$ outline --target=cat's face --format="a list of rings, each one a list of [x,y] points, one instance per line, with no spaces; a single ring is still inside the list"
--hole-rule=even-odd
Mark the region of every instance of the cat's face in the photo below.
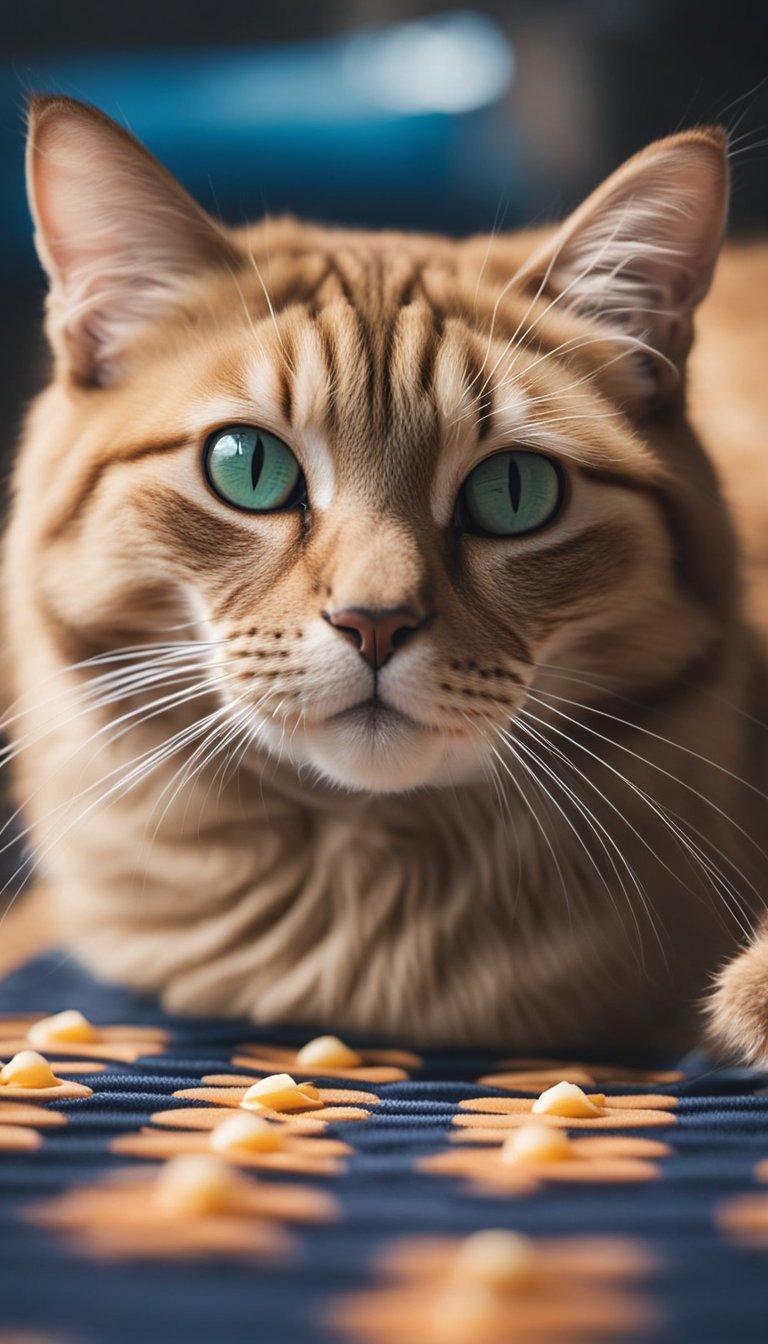
[[[22,491],[37,490],[36,539],[42,600],[60,625],[92,643],[114,644],[116,630],[147,637],[164,622],[194,621],[237,730],[250,735],[249,751],[266,752],[350,789],[383,792],[468,781],[498,768],[499,737],[539,678],[561,671],[641,688],[663,684],[698,654],[710,631],[704,601],[680,578],[678,553],[688,492],[710,490],[691,445],[676,445],[687,477],[679,489],[663,455],[669,429],[642,425],[643,412],[665,382],[656,367],[683,358],[686,302],[675,279],[678,316],[672,320],[657,248],[650,253],[657,317],[642,318],[644,337],[623,314],[639,307],[648,278],[618,265],[615,246],[616,204],[609,195],[564,243],[533,235],[452,243],[441,239],[338,232],[281,221],[223,237],[196,215],[174,262],[173,240],[147,229],[137,205],[130,244],[141,254],[129,288],[80,223],[84,245],[56,252],[53,149],[75,177],[78,149],[89,136],[111,163],[130,162],[123,194],[146,173],[145,197],[171,192],[177,213],[185,198],[111,126],[59,107],[40,120],[50,142],[33,189],[43,255],[53,275],[52,328],[61,356],[59,379],[34,410],[21,473]],[[691,180],[717,172],[718,146],[704,136],[678,152]],[[585,241],[601,209],[613,218],[590,244],[606,255],[584,267]],[[721,221],[711,208],[706,243],[693,238],[706,270]],[[150,271],[165,264],[169,279],[162,285]]]

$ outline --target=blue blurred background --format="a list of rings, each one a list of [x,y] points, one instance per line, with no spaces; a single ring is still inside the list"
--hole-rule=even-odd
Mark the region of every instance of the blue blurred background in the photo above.
[[[2,0],[0,13],[0,205],[3,231],[0,258],[3,306],[0,400],[14,430],[25,401],[45,377],[45,353],[38,333],[43,287],[34,255],[23,189],[23,122],[27,93],[57,90],[97,104],[143,139],[209,209],[232,223],[285,210],[331,222],[463,232],[504,228],[561,214],[625,156],[649,140],[700,120],[723,119],[747,137],[735,159],[734,228],[760,230],[768,220],[768,5],[737,0],[727,6],[707,0],[485,0],[472,6],[387,0],[289,0],[270,5],[234,0],[192,5],[186,0],[136,0],[114,7],[97,0]]]

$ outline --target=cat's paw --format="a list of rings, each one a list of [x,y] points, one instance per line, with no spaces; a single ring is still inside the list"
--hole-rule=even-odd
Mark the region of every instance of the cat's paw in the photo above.
[[[752,1065],[768,1066],[768,943],[764,937],[729,963],[717,977],[715,989],[707,1004],[710,1038],[717,1049],[737,1058],[741,1062]]]

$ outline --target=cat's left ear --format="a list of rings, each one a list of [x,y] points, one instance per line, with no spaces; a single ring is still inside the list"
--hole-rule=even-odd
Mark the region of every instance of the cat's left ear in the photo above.
[[[727,136],[716,126],[682,133],[652,144],[618,169],[570,216],[543,253],[536,256],[533,281],[543,285],[543,293],[554,297],[557,306],[597,320],[603,328],[623,334],[627,355],[618,366],[627,374],[628,391],[643,397],[664,391],[677,382],[692,340],[692,312],[708,290],[725,228],[728,198]]]
[[[49,277],[48,330],[55,351],[75,380],[86,385],[104,385],[118,380],[135,335],[160,312],[179,301],[188,280],[208,268],[233,264],[234,252],[224,233],[138,141],[96,109],[63,97],[34,98],[30,106],[27,164],[28,194],[36,228],[35,240],[40,259]]]

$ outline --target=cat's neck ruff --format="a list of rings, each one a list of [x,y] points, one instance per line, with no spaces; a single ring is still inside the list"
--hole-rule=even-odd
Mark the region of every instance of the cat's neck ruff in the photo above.
[[[193,752],[188,752],[186,787],[175,795],[180,759],[163,764],[141,785],[80,820],[76,847],[52,834],[51,865],[64,916],[92,970],[163,995],[168,1007],[185,1012],[243,1013],[259,1021],[325,1022],[341,1029],[398,1032],[417,1042],[459,1040],[507,1049],[573,1047],[598,1039],[608,1048],[638,1029],[637,1045],[684,1038],[690,1027],[690,1002],[675,1026],[668,1013],[669,980],[685,989],[695,943],[702,958],[726,936],[725,901],[670,876],[679,868],[680,839],[655,820],[643,792],[661,809],[679,806],[680,786],[662,777],[670,765],[677,781],[686,723],[674,748],[642,738],[661,726],[650,712],[613,745],[601,748],[609,772],[626,773],[626,750],[642,753],[651,764],[631,773],[631,787],[589,801],[593,844],[588,852],[578,834],[579,811],[555,808],[553,784],[534,788],[529,776],[393,795],[364,795],[308,780],[289,763],[265,756],[229,777],[214,764],[195,775]],[[732,830],[704,804],[688,816],[713,846],[728,847]],[[690,760],[684,778],[688,790],[711,789],[711,773]],[[710,716],[722,713],[722,733],[733,733],[733,719],[706,690]],[[570,783],[576,797],[579,755],[574,753]],[[653,852],[655,880],[648,883],[649,851]],[[702,709],[690,707],[691,730]]]

